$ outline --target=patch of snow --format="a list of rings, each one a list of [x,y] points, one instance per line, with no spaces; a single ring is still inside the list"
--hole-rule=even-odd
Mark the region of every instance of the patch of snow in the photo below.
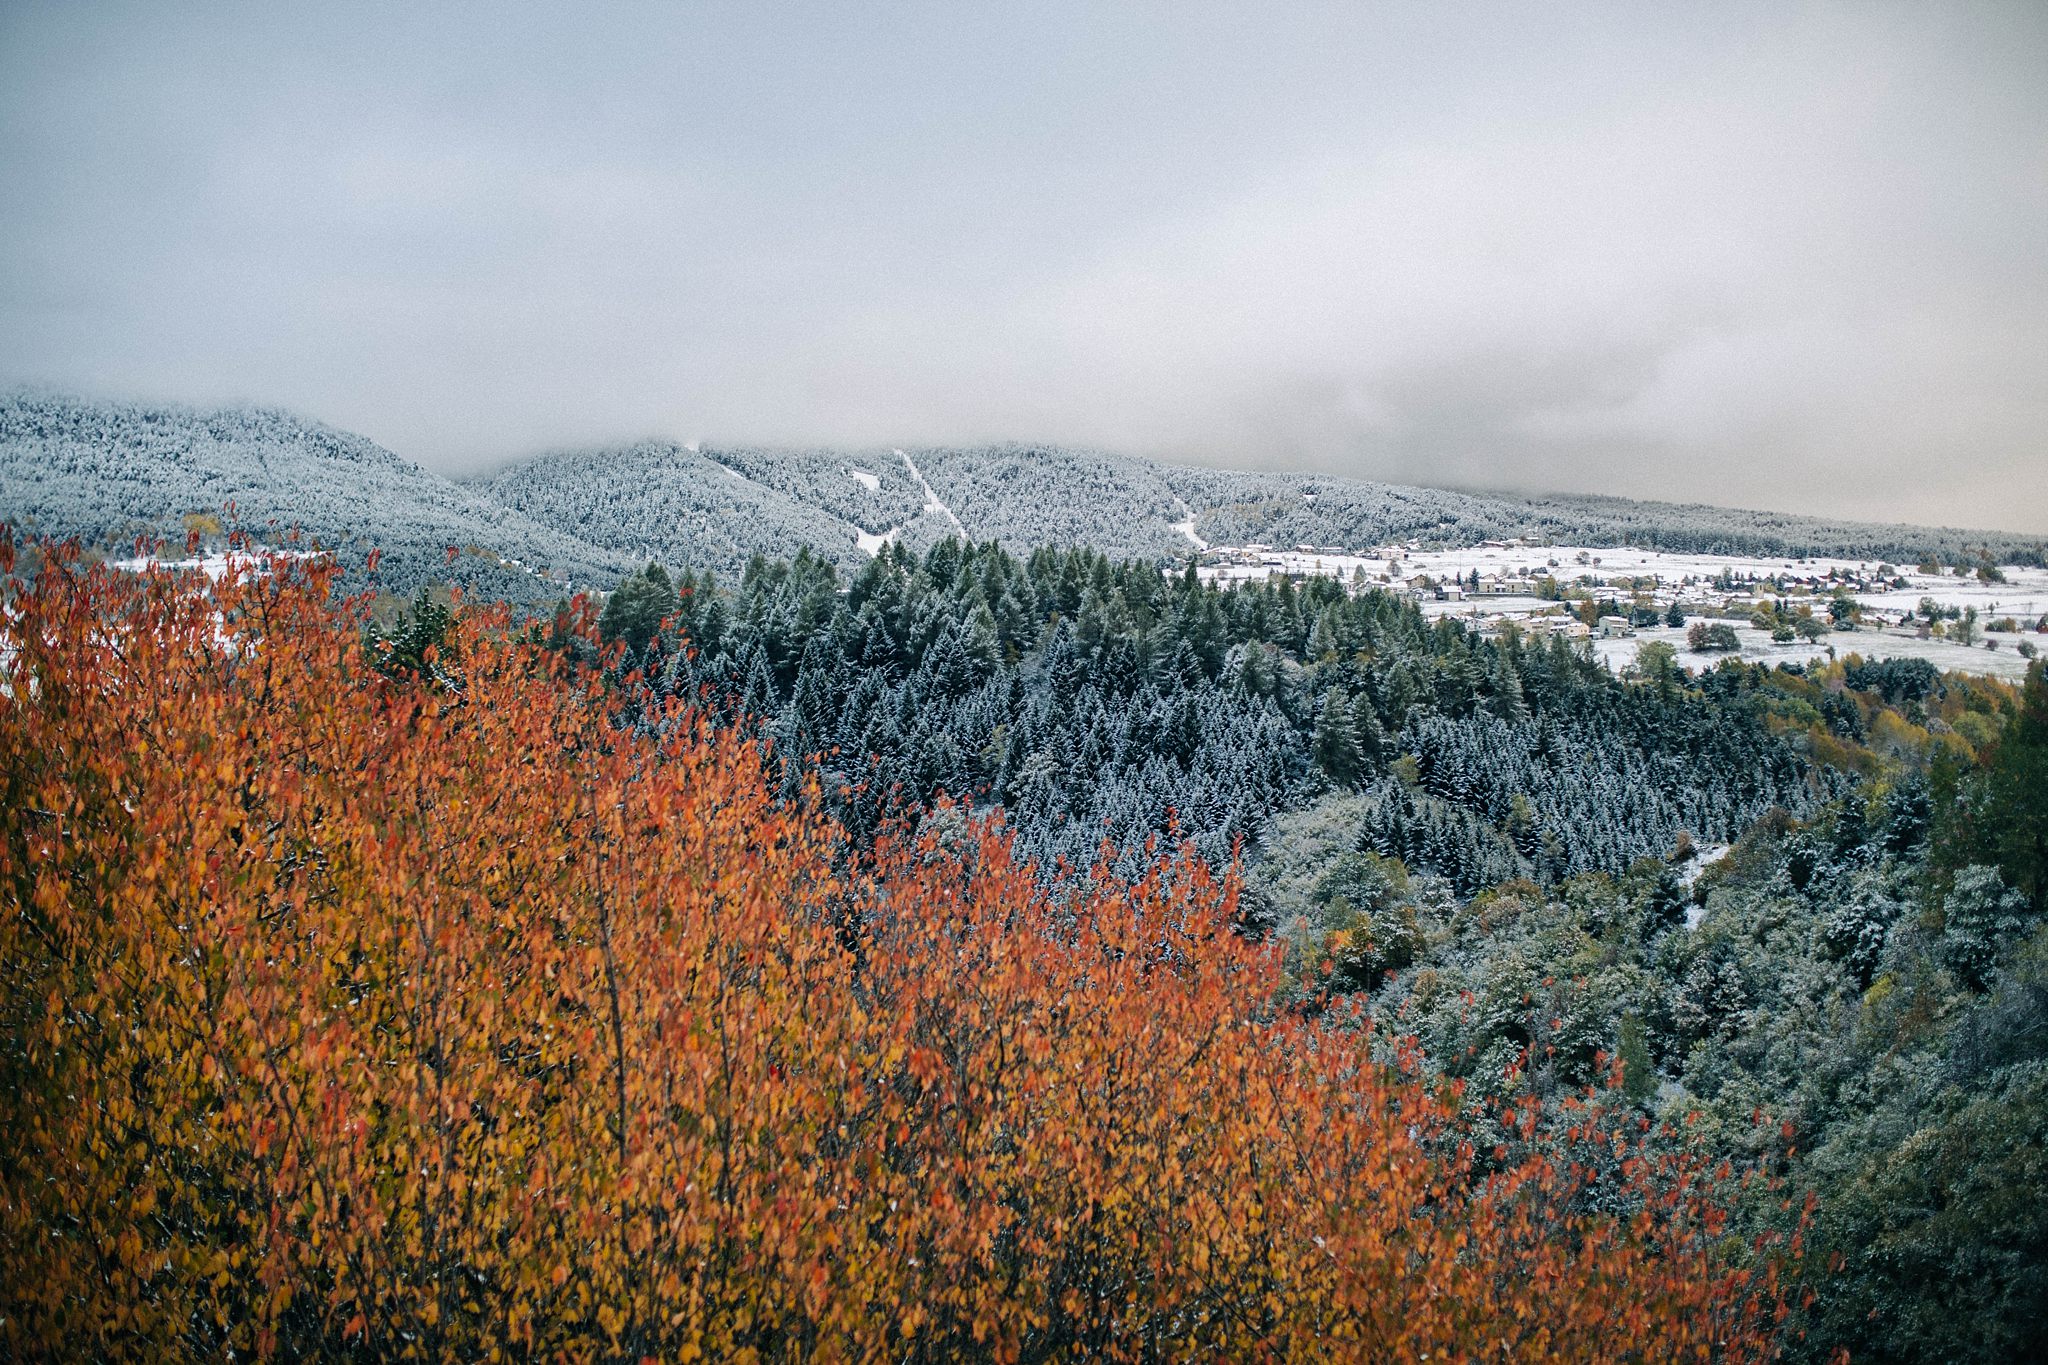
[[[1774,642],[1769,633],[1744,621],[1730,621],[1742,646],[1737,656],[1750,663],[1809,663],[1858,654],[1867,659],[1892,658],[1925,659],[1939,669],[2014,680],[2023,680],[2029,661],[2008,642],[1996,651],[1939,638],[1920,639],[1910,630],[1866,628],[1829,634],[1815,641]],[[1724,652],[1695,652],[1686,647],[1686,628],[1636,627],[1633,636],[1592,640],[1595,655],[1616,671],[1634,662],[1637,650],[1646,640],[1663,640],[1675,646],[1678,665],[1696,673],[1711,669],[1731,654]]]
[[[1725,858],[1731,850],[1732,845],[1724,843],[1697,846],[1692,857],[1679,874],[1680,885],[1691,888],[1704,872]]]
[[[694,439],[684,442],[684,448],[691,453],[701,453],[701,442],[697,440]]]
[[[854,480],[870,491],[878,491],[880,486],[880,478],[874,474],[855,467],[849,467],[847,471]]]
[[[1729,843],[1696,846],[1692,857],[1677,874],[1681,886],[1690,890],[1706,871],[1726,858],[1732,847]],[[1685,924],[1688,931],[1697,929],[1706,912],[1706,906],[1695,903],[1687,906],[1685,913]]]
[[[874,534],[855,526],[857,546],[871,558],[878,556],[883,548],[894,542],[901,530],[900,526],[890,528],[886,533]]]
[[[152,570],[171,572],[201,572],[210,580],[219,581],[232,566],[235,570],[261,575],[268,559],[308,559],[324,557],[330,552],[322,550],[265,550],[217,552],[190,559],[165,560],[150,556],[109,561],[109,567],[126,572],[146,573]]]
[[[1208,542],[1199,537],[1195,530],[1196,516],[1183,499],[1176,495],[1174,501],[1183,519],[1171,524],[1173,530],[1185,537],[1198,551],[1209,549]]]

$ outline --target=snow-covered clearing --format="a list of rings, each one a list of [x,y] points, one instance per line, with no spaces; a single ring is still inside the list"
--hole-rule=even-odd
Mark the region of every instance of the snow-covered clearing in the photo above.
[[[1678,883],[1689,891],[1706,871],[1725,858],[1731,850],[1732,845],[1723,843],[1697,846],[1692,856],[1678,872]],[[1687,906],[1685,912],[1685,925],[1688,930],[1697,930],[1707,910],[1703,904],[1694,903]]]
[[[849,466],[847,471],[851,477],[869,491],[879,491],[880,485],[880,479],[876,474],[854,467]]]
[[[1692,857],[1677,874],[1681,885],[1689,889],[1698,881],[1699,877],[1715,864],[1722,860],[1731,851],[1732,845],[1724,843],[1696,846]]]
[[[957,516],[939,497],[921,473],[906,451],[898,449],[893,452],[900,458],[908,471],[923,491],[925,499],[924,508],[925,512],[943,515],[955,529],[965,534],[965,527]]]
[[[878,556],[883,548],[894,542],[902,528],[898,525],[881,534],[874,534],[855,526],[857,546],[871,558]]]
[[[1208,543],[1196,533],[1196,517],[1185,501],[1176,495],[1173,500],[1177,508],[1182,515],[1182,519],[1171,524],[1172,529],[1182,535],[1199,551],[1209,548]]]

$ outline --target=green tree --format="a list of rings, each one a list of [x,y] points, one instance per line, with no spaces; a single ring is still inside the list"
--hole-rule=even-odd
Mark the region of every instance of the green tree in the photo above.
[[[1688,648],[1695,652],[1720,651],[1736,651],[1740,649],[1740,641],[1733,627],[1724,622],[1708,622],[1703,620],[1693,622],[1689,628],[1687,638]]]
[[[439,666],[454,612],[448,604],[434,597],[425,584],[418,587],[409,610],[401,607],[391,629],[370,628],[369,644],[377,670],[392,678],[421,677],[444,684],[449,679]]]
[[[1676,694],[1681,674],[1676,659],[1676,648],[1666,641],[1649,641],[1639,646],[1636,657],[1636,665],[1640,675],[1656,692],[1659,697],[1668,700]]]
[[[1317,762],[1334,781],[1347,785],[1354,783],[1363,770],[1363,758],[1354,726],[1350,702],[1341,689],[1333,688],[1324,693],[1312,746]]]
[[[600,636],[607,641],[622,639],[635,651],[643,650],[655,635],[664,619],[676,612],[681,601],[666,571],[658,564],[650,563],[642,573],[627,577],[609,597],[599,622]]]
[[[1513,656],[1513,650],[1505,641],[1495,652],[1495,665],[1491,680],[1489,707],[1497,715],[1506,720],[1517,720],[1528,716],[1528,708],[1522,684]]]

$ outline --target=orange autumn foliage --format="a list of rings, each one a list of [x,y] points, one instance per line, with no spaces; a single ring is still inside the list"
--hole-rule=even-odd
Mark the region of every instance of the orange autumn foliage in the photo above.
[[[1455,1099],[1369,1057],[1367,1035],[1273,1010],[1274,954],[1231,933],[1233,888],[1183,859],[1128,885],[1101,875],[1053,901],[985,825],[962,849],[895,841],[853,860],[811,802],[778,802],[753,744],[673,710],[662,742],[621,727],[605,686],[487,612],[465,612],[443,653],[444,687],[388,679],[367,665],[356,607],[329,605],[324,571],[285,563],[216,584],[85,571],[52,554],[33,583],[13,583],[0,667],[0,974],[0,1354],[113,1358],[242,1354],[331,1358],[1733,1360],[1768,1357],[1781,1301],[1772,1276],[1738,1268],[1698,1172],[1655,1167],[1618,1132],[1597,1138],[1641,1196],[1625,1219],[1584,1212],[1582,1177],[1560,1157],[1533,1156],[1482,1175],[1452,1137]]]

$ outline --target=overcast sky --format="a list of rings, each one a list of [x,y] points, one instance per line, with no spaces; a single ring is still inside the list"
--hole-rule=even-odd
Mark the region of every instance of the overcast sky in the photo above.
[[[650,436],[774,442],[1058,441],[1243,467],[1290,467],[1453,486],[1608,493],[2048,532],[2048,4],[1457,4],[644,5],[0,3],[0,378],[113,396],[278,403],[365,434],[436,469],[467,469],[547,447]]]

